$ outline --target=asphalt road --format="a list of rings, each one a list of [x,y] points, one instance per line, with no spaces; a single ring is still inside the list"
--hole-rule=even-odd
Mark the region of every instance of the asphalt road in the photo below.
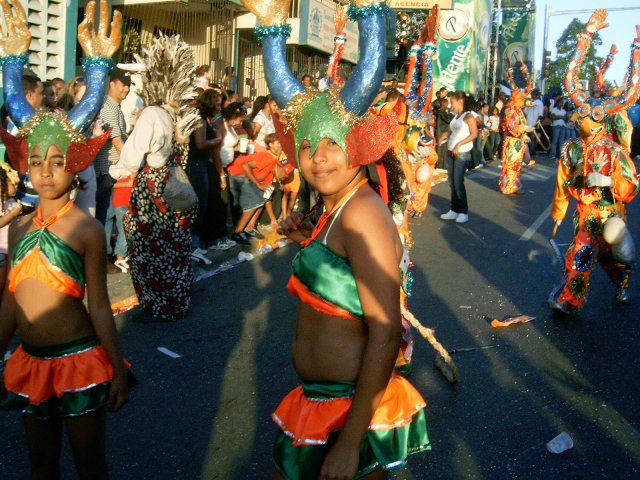
[[[498,165],[473,172],[467,179],[471,221],[463,226],[441,221],[438,216],[448,209],[448,184],[435,186],[426,215],[412,221],[414,277],[410,308],[423,323],[436,329],[437,338],[450,350],[488,346],[496,347],[453,354],[460,373],[460,384],[451,387],[433,366],[434,351],[423,341],[417,338],[411,380],[428,400],[428,427],[434,450],[411,459],[409,469],[392,475],[393,479],[640,479],[639,357],[640,280],[631,278],[632,305],[619,307],[614,300],[615,291],[597,265],[586,307],[576,318],[555,318],[546,304],[547,294],[561,278],[561,264],[555,260],[547,240],[552,224],[547,212],[552,197],[554,166],[544,160],[524,173],[525,196],[504,197],[497,191]],[[295,247],[289,246],[197,283],[190,317],[176,324],[140,325],[123,316],[118,319],[122,346],[141,384],[131,393],[129,405],[108,419],[108,457],[113,479],[271,479],[270,449],[276,431],[269,415],[283,396],[297,384],[288,349],[293,329],[296,303],[284,290]],[[21,424],[14,413],[0,415],[0,479],[9,480],[28,478],[28,463]],[[520,313],[537,317],[532,323],[497,330],[490,327],[485,317],[499,318]],[[544,444],[563,431],[570,434],[576,446],[558,456],[547,451]],[[567,217],[556,239],[563,250],[571,240],[572,222]],[[640,241],[638,201],[629,208],[630,229]],[[63,455],[63,478],[75,478],[68,448]],[[174,359],[157,351],[162,346],[183,356]]]

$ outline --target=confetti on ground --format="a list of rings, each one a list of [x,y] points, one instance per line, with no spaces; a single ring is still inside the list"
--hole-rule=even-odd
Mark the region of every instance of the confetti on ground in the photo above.
[[[504,327],[508,327],[514,324],[527,323],[535,319],[536,318],[524,315],[518,315],[520,316],[507,317],[501,321],[496,319],[492,319],[491,324],[492,328]]]
[[[465,309],[470,309],[473,307],[469,305],[462,305],[458,308]]]
[[[164,347],[158,347],[157,350],[162,353],[172,358],[176,359],[181,357],[181,355],[174,352]]]
[[[139,305],[138,299],[136,295],[133,295],[119,302],[117,302],[111,305],[112,312],[114,316],[124,313]]]

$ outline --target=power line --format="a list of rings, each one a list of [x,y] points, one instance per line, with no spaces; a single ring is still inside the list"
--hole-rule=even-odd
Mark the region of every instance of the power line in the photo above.
[[[550,14],[551,16],[570,15],[589,13],[593,13],[596,9],[584,9],[582,10],[568,10],[552,11]],[[617,7],[613,8],[606,8],[607,12],[620,11],[640,10],[640,7]]]

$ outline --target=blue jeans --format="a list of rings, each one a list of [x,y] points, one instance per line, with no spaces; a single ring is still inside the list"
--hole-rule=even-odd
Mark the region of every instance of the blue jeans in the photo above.
[[[123,217],[129,208],[125,206],[121,207],[113,207],[113,199],[111,198],[106,215],[105,232],[106,236],[107,252],[108,255],[114,254],[120,257],[126,257],[128,254],[126,238],[123,225]],[[114,222],[117,230],[117,240],[114,248],[112,246],[112,235]]]
[[[198,198],[198,204],[196,217],[192,229],[192,246],[199,249],[200,244],[209,195],[209,182],[206,161],[189,161],[187,165],[187,174],[190,181]]]
[[[95,218],[106,227],[106,222],[108,211],[111,207],[112,203],[112,196],[113,186],[116,181],[108,174],[96,174],[96,195],[95,214]]]
[[[451,190],[451,210],[456,213],[468,214],[468,210],[467,197],[464,182],[464,176],[469,164],[471,160],[471,152],[460,153],[455,157],[451,151],[448,151],[448,178]]]
[[[552,126],[552,137],[550,153],[550,158],[559,158],[561,153],[561,149],[563,144],[563,140],[565,127],[563,126]]]

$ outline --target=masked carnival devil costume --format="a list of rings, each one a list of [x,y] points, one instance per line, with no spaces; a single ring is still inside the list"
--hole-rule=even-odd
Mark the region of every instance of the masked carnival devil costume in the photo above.
[[[586,300],[591,270],[596,260],[601,265],[617,288],[617,300],[628,301],[627,289],[634,253],[633,242],[625,225],[626,217],[625,205],[634,198],[638,190],[638,180],[635,168],[626,149],[612,139],[616,137],[615,128],[615,118],[637,100],[640,95],[640,34],[632,45],[630,70],[627,83],[619,95],[590,98],[579,86],[580,69],[586,52],[591,44],[593,34],[606,26],[607,11],[598,9],[590,19],[584,31],[579,35],[577,48],[569,64],[564,85],[567,93],[576,106],[580,131],[580,139],[567,142],[563,147],[561,159],[558,166],[557,180],[551,214],[556,223],[555,231],[566,215],[570,195],[577,199],[577,211],[574,216],[575,236],[566,255],[565,272],[561,285],[550,294],[549,303],[553,309],[566,313],[571,313],[581,308]]]
[[[502,151],[502,169],[499,182],[500,191],[504,194],[515,194],[520,192],[521,188],[520,175],[521,165],[527,148],[525,140],[528,129],[523,109],[527,98],[533,87],[527,67],[523,62],[521,66],[521,71],[527,83],[525,88],[521,89],[516,86],[513,76],[513,66],[509,60],[508,67],[508,76],[512,92],[511,101],[505,113],[502,124],[503,130],[506,134]]]
[[[392,168],[379,160],[392,145],[398,123],[395,116],[373,117],[366,115],[382,81],[386,59],[385,45],[387,5],[383,3],[361,2],[349,6],[349,18],[357,20],[359,29],[360,61],[342,88],[332,88],[323,92],[304,88],[290,72],[286,59],[286,41],[290,28],[286,23],[289,0],[247,0],[243,2],[258,18],[260,25],[255,31],[262,41],[266,77],[271,94],[283,111],[288,127],[294,133],[296,153],[306,177],[301,146],[313,158],[316,150],[325,152],[328,144],[340,149],[348,163],[347,167],[362,176],[361,167],[367,168],[368,174],[361,180],[328,211],[323,212],[293,263],[293,273],[287,289],[305,305],[298,313],[298,337],[311,316],[327,326],[335,321],[363,323],[368,321],[359,291],[362,287],[349,258],[338,254],[329,245],[329,232],[340,231],[340,215],[364,186],[375,184],[375,189],[401,223],[405,216],[406,196],[398,190],[395,174],[402,176],[402,167],[394,157]],[[316,381],[308,377],[283,400],[272,417],[280,429],[274,450],[274,459],[277,473],[284,479],[316,479],[338,446],[344,447],[345,441],[340,437],[353,422],[349,422],[352,406],[358,403],[358,379],[351,381]],[[387,470],[404,466],[408,455],[430,449],[424,413],[425,402],[417,391],[398,371],[389,372],[388,383],[361,439],[353,472],[359,479],[379,469]],[[405,254],[399,265],[402,279],[407,279],[408,258]],[[399,364],[407,364],[401,348]],[[343,328],[352,329],[348,323]]]

